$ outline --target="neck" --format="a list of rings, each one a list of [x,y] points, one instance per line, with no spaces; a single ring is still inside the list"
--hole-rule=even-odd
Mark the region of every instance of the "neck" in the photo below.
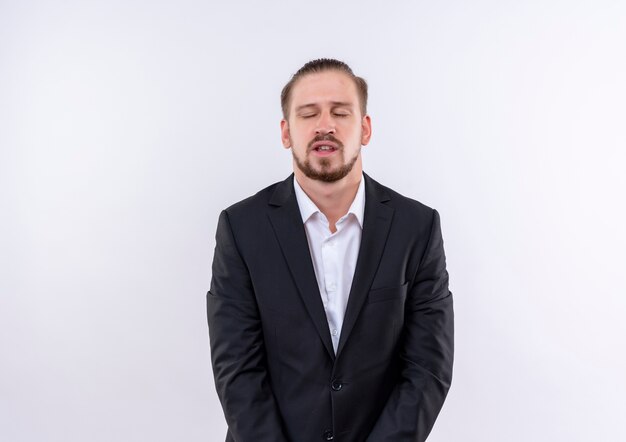
[[[335,231],[335,224],[341,217],[347,213],[356,195],[362,176],[362,168],[359,160],[350,173],[345,177],[335,182],[329,183],[309,178],[302,173],[297,167],[294,167],[294,175],[300,185],[306,194],[326,217],[328,219],[331,231]]]

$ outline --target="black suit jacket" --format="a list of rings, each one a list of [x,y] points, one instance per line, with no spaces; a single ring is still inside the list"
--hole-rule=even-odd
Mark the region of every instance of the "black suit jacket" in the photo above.
[[[302,220],[296,200],[292,175],[284,181],[273,185],[223,211],[218,222],[211,288],[206,296],[212,361],[216,386],[228,426],[227,441],[247,442],[392,441],[425,441],[442,406],[451,382],[453,354],[453,310],[438,213],[422,204],[402,196],[364,175],[366,200],[361,244],[337,352],[335,356]]]

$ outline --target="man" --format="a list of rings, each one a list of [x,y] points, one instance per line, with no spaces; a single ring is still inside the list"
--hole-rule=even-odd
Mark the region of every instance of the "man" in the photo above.
[[[283,89],[281,135],[283,146],[293,151],[294,174],[223,211],[218,222],[212,279],[207,299],[211,354],[216,386],[228,426],[227,441],[247,442],[370,441],[424,441],[430,432],[451,384],[453,351],[453,313],[438,213],[379,184],[362,172],[361,146],[369,144],[372,122],[366,111],[368,85],[344,63],[330,58],[307,62]]]

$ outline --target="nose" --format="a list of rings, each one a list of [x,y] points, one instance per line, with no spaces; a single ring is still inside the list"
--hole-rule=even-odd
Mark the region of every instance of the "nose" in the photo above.
[[[319,117],[317,126],[315,131],[317,136],[318,135],[335,134],[336,127],[335,126],[335,121],[330,113],[322,112]]]

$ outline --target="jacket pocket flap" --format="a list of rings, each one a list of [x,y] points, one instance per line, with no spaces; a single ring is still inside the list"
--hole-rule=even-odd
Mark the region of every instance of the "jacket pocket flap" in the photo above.
[[[371,303],[396,299],[404,299],[406,296],[408,285],[408,281],[402,285],[394,287],[387,287],[370,290],[367,302]]]

